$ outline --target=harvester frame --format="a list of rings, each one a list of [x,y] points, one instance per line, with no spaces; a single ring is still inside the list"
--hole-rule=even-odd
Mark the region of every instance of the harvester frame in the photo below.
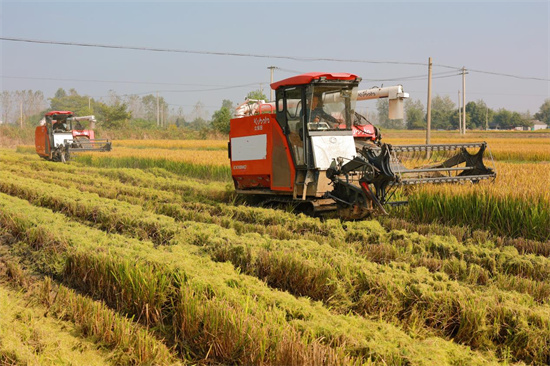
[[[230,140],[228,146],[233,180],[237,194],[259,197],[263,203],[281,202],[306,207],[305,211],[314,213],[338,209],[342,218],[355,219],[378,213],[386,214],[385,205],[403,203],[403,201],[391,202],[392,196],[397,187],[416,184],[477,181],[496,177],[494,169],[487,168],[483,162],[486,143],[393,146],[381,143],[379,132],[372,126],[361,126],[355,113],[355,101],[389,97],[390,118],[403,118],[403,99],[408,97],[401,86],[358,90],[360,78],[352,74],[309,73],[289,78],[270,85],[276,92],[276,101],[271,103],[253,102],[239,106],[235,118],[230,121]]]
[[[90,151],[111,151],[112,147],[112,142],[107,139],[95,139],[94,127],[96,120],[94,116],[87,116],[77,117],[70,111],[52,111],[47,113],[35,131],[35,146],[37,154],[41,157],[47,160],[62,162],[66,162],[70,160],[72,153]],[[83,128],[80,123],[88,120],[90,125],[88,129]]]

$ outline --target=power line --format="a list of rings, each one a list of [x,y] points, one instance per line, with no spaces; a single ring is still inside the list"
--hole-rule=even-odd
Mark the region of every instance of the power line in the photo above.
[[[300,71],[289,69],[284,68],[276,67],[276,71],[277,70],[289,73],[296,74],[301,74],[305,73],[304,71]]]
[[[422,62],[389,61],[353,59],[323,58],[274,55],[245,53],[224,52],[204,51],[178,49],[160,48],[129,46],[100,44],[73,42],[69,42],[42,40],[28,39],[12,37],[0,37],[0,40],[7,41],[43,44],[88,47],[145,51],[179,53],[209,55],[245,57],[280,59],[285,59],[299,61],[322,61],[339,62],[360,63],[383,64],[408,65],[421,66],[427,66],[427,64]],[[480,70],[468,69],[469,71],[486,74],[509,77],[526,80],[549,81],[549,78],[531,77]],[[453,69],[454,70],[461,70],[462,67],[438,64],[433,66]]]
[[[530,80],[545,81],[550,81],[550,79],[546,78],[530,77],[519,76],[510,74],[486,71],[471,69],[467,69],[468,71],[486,74],[501,76],[509,77],[513,78]]]
[[[544,97],[547,95],[543,94],[529,94],[507,93],[496,93],[479,91],[475,92],[470,91],[468,94],[483,95],[492,95],[497,96],[495,95],[504,96],[508,96],[529,97]],[[426,90],[412,90],[408,89],[407,92],[410,93],[426,93]],[[453,92],[449,91],[438,91],[438,94],[449,95],[456,93],[456,91]]]
[[[202,89],[198,89],[176,90],[157,90],[153,92],[173,93],[196,92],[214,91],[232,89],[246,87],[252,86],[260,84],[260,82],[254,82],[256,83],[251,83],[239,85],[220,87],[216,88]],[[135,95],[147,94],[154,93],[152,92],[146,92],[142,93],[138,93]]]
[[[0,37],[0,40],[18,42],[71,46],[89,47],[115,49],[135,50],[142,51],[164,52],[209,55],[225,56],[248,57],[262,58],[285,59],[300,61],[322,61],[343,62],[362,63],[385,64],[395,64],[406,65],[425,66],[425,63],[415,62],[387,61],[348,59],[324,58],[288,56],[246,53],[203,51],[179,49],[159,48],[145,47],[113,45],[73,42],[54,41],[29,39],[10,37]]]
[[[210,84],[177,83],[157,82],[147,82],[123,80],[108,80],[86,79],[53,78],[41,77],[11,76],[0,75],[0,78],[15,79],[37,80],[58,81],[83,82],[109,83],[126,84],[162,85],[173,86],[194,86],[217,87],[213,89],[194,89],[190,90],[168,91],[169,92],[185,92],[208,91],[228,89],[256,85],[262,82],[255,82],[250,84],[229,86]],[[403,81],[426,80],[428,76],[424,75],[416,75],[414,76],[399,77],[383,79],[363,79],[363,81],[377,82],[396,81]],[[444,72],[442,73],[434,73],[434,75],[443,75],[434,77],[434,79],[438,78],[442,78],[460,75],[460,74],[453,72]],[[277,68],[277,70],[299,74],[304,72]],[[148,93],[139,93],[143,95]]]
[[[86,82],[109,83],[132,84],[162,85],[181,86],[196,86],[219,87],[223,87],[223,85],[202,84],[184,83],[178,83],[156,82],[148,82],[132,81],[110,80],[84,79],[78,79],[56,78],[37,77],[15,76],[10,76],[0,75],[1,78],[16,79],[42,80],[55,81],[67,81]]]
[[[215,88],[201,89],[173,90],[158,90],[138,93],[126,94],[123,95],[141,95],[152,94],[158,92],[198,92],[222,90],[245,87],[256,85],[260,84],[262,82],[255,82],[246,84],[227,86],[216,85],[206,84],[188,84],[156,82],[121,81],[99,80],[73,79],[55,78],[26,77],[16,76],[6,76],[0,75],[1,78],[23,79],[38,80],[68,81],[89,82],[112,83],[146,84],[151,85],[194,86],[216,86]],[[106,97],[105,95],[100,97]]]
[[[362,78],[362,81],[377,82],[393,81],[412,80],[427,80],[427,74],[418,75],[399,77],[395,77],[383,79],[372,79]],[[300,71],[288,69],[284,68],[276,67],[275,70],[296,74],[301,74],[306,72]],[[454,71],[446,71],[448,72],[435,73],[432,75],[447,75],[442,77],[462,75]]]
[[[428,78],[426,74],[422,74],[424,75],[419,75],[400,77],[396,77],[384,79],[365,79],[364,77],[363,81],[381,82],[386,81],[392,81],[413,80],[425,80]],[[448,71],[450,72],[434,73],[433,75],[437,76],[436,78],[450,77],[453,76],[462,75],[457,73],[454,71]]]

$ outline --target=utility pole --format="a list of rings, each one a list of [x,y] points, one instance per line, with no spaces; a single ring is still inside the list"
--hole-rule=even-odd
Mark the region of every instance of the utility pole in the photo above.
[[[271,85],[274,81],[274,69],[278,68],[274,66],[270,66],[266,68],[269,69],[270,69],[270,83]],[[274,92],[270,87],[270,102],[274,101]]]
[[[432,93],[432,59],[433,58],[429,57],[428,79],[428,84],[427,117],[427,121],[426,140],[426,144],[430,144],[431,119],[431,115]]]
[[[458,106],[459,124],[459,134],[462,134],[462,119],[461,112],[460,89],[458,92]]]
[[[463,123],[462,125],[463,129],[460,133],[466,135],[466,114],[465,91],[466,86],[465,81],[466,70],[464,66],[462,69],[462,87],[463,91],[462,98],[462,103],[463,113],[462,117],[463,119]]]
[[[159,93],[157,90],[157,127],[161,126],[160,125],[160,112],[159,97]]]
[[[23,126],[23,103],[21,100],[20,105],[20,127],[22,130]]]

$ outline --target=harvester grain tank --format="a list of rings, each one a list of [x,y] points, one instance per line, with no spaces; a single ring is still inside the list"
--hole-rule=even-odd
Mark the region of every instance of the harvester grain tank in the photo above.
[[[89,151],[110,151],[112,147],[112,143],[106,139],[95,139],[94,127],[96,120],[94,116],[85,116],[77,117],[70,111],[52,111],[45,114],[44,118],[35,131],[35,145],[36,151],[40,157],[48,160],[65,162],[70,159],[71,153]],[[87,124],[89,127],[83,127],[82,124]]]
[[[384,205],[404,203],[391,200],[398,187],[414,184],[477,181],[496,177],[494,169],[487,168],[483,163],[486,143],[393,146],[381,143],[379,131],[355,113],[356,100],[389,98],[389,116],[393,119],[403,118],[403,100],[409,96],[400,86],[358,90],[360,78],[353,74],[337,73],[307,73],[270,84],[276,92],[276,102],[249,101],[237,107],[236,116],[230,123],[230,140],[228,145],[232,176],[237,193],[259,197],[265,203],[291,203],[311,212],[319,212],[337,209],[342,217],[352,219],[364,217],[374,213],[386,213]]]

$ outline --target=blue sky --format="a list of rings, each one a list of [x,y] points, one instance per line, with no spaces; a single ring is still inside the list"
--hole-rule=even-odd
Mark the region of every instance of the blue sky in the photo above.
[[[437,75],[453,70],[442,66],[465,67],[472,70],[466,77],[466,101],[484,100],[490,107],[535,113],[546,98],[550,98],[549,2],[471,1],[407,2],[383,1],[329,2],[252,1],[244,2],[225,1],[121,2],[94,1],[34,2],[2,0],[0,8],[1,36],[26,39],[219,52],[383,62],[298,61],[278,58],[222,56],[199,54],[124,50],[0,41],[1,90],[40,89],[50,98],[59,87],[76,89],[80,94],[95,97],[107,96],[110,89],[122,94],[160,93],[174,108],[182,106],[186,114],[190,113],[194,104],[200,101],[206,106],[208,116],[220,107],[223,99],[240,102],[249,91],[262,87],[268,96],[269,66],[276,66],[275,80],[291,77],[296,72],[322,71],[355,73],[364,79],[360,87],[401,84],[412,97],[426,104],[427,66],[406,63],[427,64],[428,56],[433,58],[435,76],[446,76],[433,79],[433,95],[449,95],[456,104],[462,85],[460,76]],[[519,78],[487,74],[486,71],[513,75]],[[362,107],[374,108],[374,102],[363,102]],[[523,77],[533,77],[547,80],[530,80]]]

